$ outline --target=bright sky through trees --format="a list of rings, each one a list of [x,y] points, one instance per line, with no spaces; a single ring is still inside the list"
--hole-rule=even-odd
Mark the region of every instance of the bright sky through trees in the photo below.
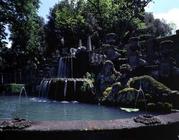
[[[157,18],[164,19],[169,23],[174,23],[176,24],[176,28],[179,29],[179,17],[178,19],[179,11],[179,0],[153,0],[153,1],[146,9],[146,11],[151,12],[153,12],[155,17]],[[39,15],[45,18],[45,21],[47,21],[47,17],[49,12],[49,9],[53,7],[55,3],[57,3],[61,0],[41,0],[41,5],[39,11]]]

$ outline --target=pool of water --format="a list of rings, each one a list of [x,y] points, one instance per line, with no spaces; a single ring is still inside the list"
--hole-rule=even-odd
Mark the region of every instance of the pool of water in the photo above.
[[[143,113],[141,112],[136,112],[128,113],[119,109],[119,108],[108,107],[97,105],[86,104],[75,102],[68,102],[64,101],[62,102],[54,101],[46,99],[28,97],[22,97],[20,98],[16,96],[0,96],[0,120],[6,120],[18,117],[18,118],[22,118],[34,121],[46,121],[57,120],[61,121],[78,120],[110,120],[115,119],[130,118]]]

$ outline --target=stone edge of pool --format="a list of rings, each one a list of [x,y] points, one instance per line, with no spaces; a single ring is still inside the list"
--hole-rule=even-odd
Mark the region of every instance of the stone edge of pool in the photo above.
[[[0,138],[5,139],[10,139],[14,137],[16,137],[20,140],[21,139],[37,139],[41,138],[46,139],[52,139],[50,138],[56,139],[60,136],[66,137],[66,139],[87,139],[92,137],[95,139],[107,139],[111,138],[114,139],[118,139],[122,137],[126,140],[131,139],[138,139],[136,140],[145,139],[160,139],[165,140],[163,139],[178,140],[179,138],[179,112],[175,113],[173,113],[164,115],[160,115],[156,117],[161,120],[161,124],[157,125],[145,125],[140,123],[136,123],[133,119],[134,118],[126,119],[107,120],[81,121],[36,121],[32,122],[32,126],[22,130],[1,130],[0,133]]]
[[[32,122],[32,126],[28,128],[24,129],[24,131],[75,131],[94,131],[99,130],[97,131],[104,130],[110,130],[129,129],[142,127],[153,126],[159,126],[157,125],[146,125],[141,123],[137,123],[132,119],[134,118],[130,118],[128,119],[124,119],[106,120],[97,120],[83,121],[77,120],[79,121],[36,121]],[[161,124],[158,125],[166,125],[174,123],[179,123],[179,112],[175,113],[173,113],[164,115],[160,115],[156,117],[161,121]]]

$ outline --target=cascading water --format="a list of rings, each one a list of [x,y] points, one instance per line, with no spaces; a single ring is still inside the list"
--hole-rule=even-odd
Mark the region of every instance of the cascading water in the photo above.
[[[58,69],[57,77],[58,76],[59,78],[62,74],[62,70],[61,72],[62,67],[61,69],[63,61],[63,60],[62,56],[59,60]]]
[[[42,79],[39,86],[39,95],[38,95],[40,99],[42,90],[44,79]]]
[[[70,58],[71,64],[71,78],[73,78],[73,57],[71,55],[71,60]]]
[[[47,80],[44,80],[42,88],[42,97],[43,99],[46,95],[47,90],[48,82]]]
[[[51,84],[51,80],[50,78],[47,82],[46,91],[44,97],[44,98],[48,98],[48,94],[50,85]]]
[[[74,79],[73,83],[74,81],[74,94],[76,94],[76,79]]]
[[[54,95],[52,90],[52,96],[55,96],[54,98],[56,99],[57,98],[58,100],[60,96],[61,97],[66,98],[67,94],[68,87],[68,81],[70,81],[74,82],[74,87],[72,87],[74,91],[71,92],[75,94],[77,91],[77,79],[74,79],[75,75],[74,74],[74,60],[77,49],[73,48],[70,49],[70,56],[60,57],[59,62],[58,60],[58,65],[57,78],[53,78],[58,81],[59,81],[57,89],[60,88],[61,88],[61,83],[63,84],[64,82],[64,89],[61,89],[65,91],[60,91],[58,92],[62,92],[63,95],[62,96],[60,95],[58,96],[56,93],[56,91]],[[39,97],[48,98],[49,89],[51,82],[54,79],[50,78],[52,79],[43,79],[40,84],[39,87]],[[89,36],[88,41],[88,49],[91,50],[92,50],[91,39]],[[82,46],[82,40],[80,40],[79,43],[79,48],[83,47]],[[71,85],[70,82],[69,85]],[[51,88],[53,89],[53,87]],[[69,91],[71,91],[70,89]]]
[[[73,76],[73,57],[71,56],[67,57],[61,57],[59,60],[58,73],[57,74],[58,78],[72,78]]]
[[[68,82],[66,78],[64,85],[64,99],[66,96],[67,92],[67,88]]]
[[[67,57],[62,57],[59,59],[59,63],[57,77],[61,79],[63,82],[64,80],[64,95],[63,95],[65,99],[67,93],[68,85],[68,79],[71,79],[73,76],[73,56],[69,56]],[[39,87],[39,97],[46,98],[48,98],[49,88],[49,87],[51,83],[52,79],[43,79],[40,84]],[[74,87],[75,91],[77,90]]]
[[[49,88],[51,81],[51,79],[43,79],[40,84],[39,89],[39,97],[43,98],[47,98],[48,96]]]

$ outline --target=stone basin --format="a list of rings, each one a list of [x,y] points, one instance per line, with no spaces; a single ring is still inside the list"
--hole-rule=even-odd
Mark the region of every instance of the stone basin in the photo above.
[[[126,119],[107,120],[97,121],[43,121],[34,121],[31,126],[22,130],[0,130],[0,136],[1,140],[7,140],[15,138],[19,140],[30,140],[41,139],[45,140],[54,139],[85,139],[89,140],[94,139],[101,139],[106,140],[110,139],[123,140],[160,140],[158,139],[165,140],[178,140],[179,134],[179,112],[165,115],[160,115],[156,117],[161,121],[161,124],[155,125],[147,125],[134,122],[134,118]]]

